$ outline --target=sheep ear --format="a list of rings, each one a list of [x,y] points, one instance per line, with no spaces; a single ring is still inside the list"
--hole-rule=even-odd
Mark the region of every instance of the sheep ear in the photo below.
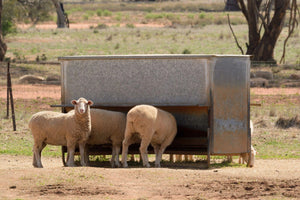
[[[88,105],[91,105],[89,106],[93,105],[93,101],[89,100],[88,101]]]
[[[77,102],[76,100],[72,100],[71,102],[74,106],[75,104],[76,106]]]

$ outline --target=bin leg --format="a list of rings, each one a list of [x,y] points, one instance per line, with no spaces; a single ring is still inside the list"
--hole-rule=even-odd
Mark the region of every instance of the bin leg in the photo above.
[[[208,128],[207,131],[207,142],[208,140],[207,145],[207,168],[210,168],[210,128]]]

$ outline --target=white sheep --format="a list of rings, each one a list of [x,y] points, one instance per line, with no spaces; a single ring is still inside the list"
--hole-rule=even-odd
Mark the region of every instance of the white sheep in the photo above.
[[[253,146],[251,144],[251,153],[250,153],[251,155],[249,159],[249,153],[244,153],[240,154],[239,160],[239,164],[244,164],[245,161],[247,164],[247,166],[252,167],[254,167],[255,156],[257,153]]]
[[[92,128],[90,136],[86,144],[93,145],[108,144],[112,144],[112,150],[111,167],[120,167],[119,160],[119,155],[122,144],[124,138],[124,134],[126,125],[126,116],[124,113],[99,109],[91,109],[91,118]],[[88,151],[86,150],[85,160],[88,162],[89,160]]]
[[[175,162],[182,162],[184,157],[184,161],[187,162],[189,161],[194,162],[194,160],[193,155],[188,155],[176,154],[175,157]]]
[[[61,113],[49,111],[45,111],[39,112],[33,115],[29,122],[29,127],[33,136],[34,141],[33,152],[33,166],[36,167],[42,168],[41,157],[41,152],[47,144],[54,145],[58,145],[67,146],[68,152],[68,157],[67,166],[75,166],[74,159],[75,148],[79,143],[80,154],[83,158],[84,154],[84,150],[86,142],[90,134],[91,130],[90,107],[93,103],[92,101],[88,101],[82,97],[77,100],[72,100],[71,102],[74,106],[74,110],[67,113]],[[86,164],[82,158],[81,161],[81,165],[85,166]]]
[[[253,146],[251,144],[251,153],[250,151],[251,156],[249,158],[249,153],[244,153],[240,154],[239,160],[239,164],[244,164],[244,162],[246,162],[248,167],[252,167],[254,166],[255,156],[257,153]],[[250,120],[250,124],[251,136],[253,135],[254,127],[252,120]]]
[[[162,155],[168,145],[169,146],[171,144],[177,132],[177,126],[175,118],[169,113],[153,106],[147,105],[138,105],[133,108],[128,112],[127,117],[126,128],[123,142],[122,157],[122,161],[123,167],[128,167],[127,160],[128,149],[129,145],[135,143],[136,137],[137,135],[141,140],[140,148],[139,148],[143,162],[143,166],[150,167],[148,160],[147,149],[150,143],[154,149],[156,155],[155,166],[160,168],[160,162],[162,158]]]
[[[241,153],[239,156],[239,164],[244,164],[246,162],[248,167],[252,167],[254,166],[255,156],[257,153],[253,146],[251,144],[251,153],[250,151],[251,156],[249,158],[249,153]],[[250,124],[251,136],[253,135],[254,128],[252,120],[250,120]],[[228,161],[231,162],[232,162],[232,156],[228,155],[230,156],[227,156]]]

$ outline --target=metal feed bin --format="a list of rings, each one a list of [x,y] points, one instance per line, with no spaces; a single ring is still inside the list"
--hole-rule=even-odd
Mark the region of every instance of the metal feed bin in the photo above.
[[[249,56],[223,55],[117,55],[113,56],[80,56],[60,57],[62,81],[61,107],[63,112],[68,112],[73,106],[69,104],[72,99],[83,97],[90,99],[94,102],[94,108],[99,108],[118,111],[126,113],[134,106],[140,104],[150,104],[172,113],[177,120],[178,132],[172,144],[166,149],[165,154],[182,154],[207,155],[208,165],[210,161],[210,155],[224,155],[229,154],[233,155],[243,153],[250,152],[251,138],[249,125],[250,111],[250,61]],[[110,144],[104,145],[90,146],[90,152],[97,154],[111,154]],[[129,153],[138,153],[138,145],[129,148]],[[63,146],[63,156],[67,150]]]

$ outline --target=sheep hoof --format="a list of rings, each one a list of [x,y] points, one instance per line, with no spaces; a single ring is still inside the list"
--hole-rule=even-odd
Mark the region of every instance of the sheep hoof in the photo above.
[[[111,164],[111,167],[113,168],[117,168],[120,167],[115,164]]]
[[[123,164],[123,168],[128,168],[128,164]]]
[[[149,168],[150,168],[150,164],[148,163],[144,165],[144,167]]]
[[[77,166],[73,163],[74,164],[67,164],[68,167],[75,167]]]
[[[160,168],[162,166],[159,164],[155,164],[156,169],[157,168]]]

